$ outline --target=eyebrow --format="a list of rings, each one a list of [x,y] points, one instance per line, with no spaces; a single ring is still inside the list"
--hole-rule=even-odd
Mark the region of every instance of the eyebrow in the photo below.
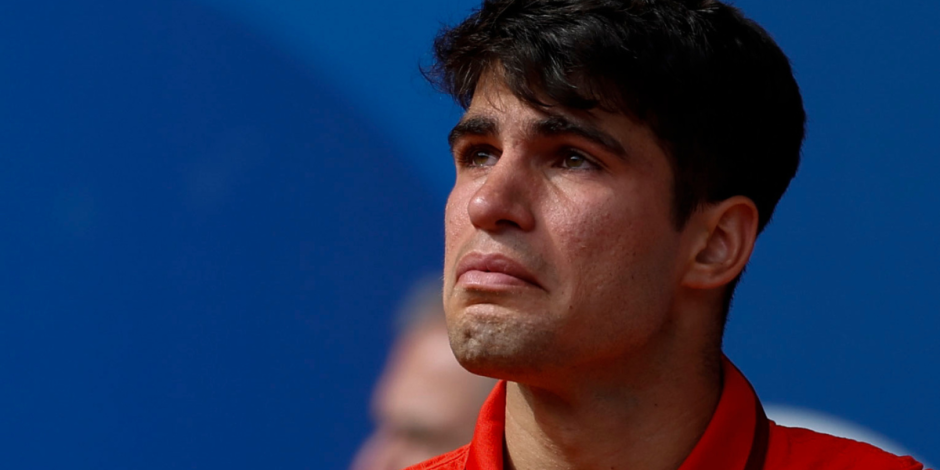
[[[462,120],[452,129],[448,136],[448,143],[452,149],[456,142],[460,139],[466,136],[477,136],[481,137],[498,135],[499,131],[499,127],[496,121],[491,118],[482,116],[478,116]]]
[[[534,122],[531,126],[531,132],[536,135],[550,137],[554,137],[568,135],[573,135],[587,140],[613,154],[624,159],[628,153],[620,142],[609,134],[589,124],[571,120],[564,116],[556,115],[552,115]]]
[[[574,135],[590,142],[621,158],[625,158],[627,153],[623,145],[616,139],[609,134],[589,124],[576,121],[560,115],[551,115],[529,124],[529,132],[535,135],[546,137],[556,137],[568,135]],[[452,149],[459,139],[468,136],[491,137],[499,134],[499,127],[497,122],[492,118],[485,116],[475,116],[461,121],[453,128],[448,137],[448,142]]]

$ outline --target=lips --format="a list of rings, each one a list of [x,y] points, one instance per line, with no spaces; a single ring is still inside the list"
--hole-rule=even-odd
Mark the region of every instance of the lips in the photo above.
[[[515,287],[541,287],[533,275],[520,263],[504,255],[495,254],[469,253],[462,258],[456,268],[457,284],[467,287],[482,289],[501,289]]]

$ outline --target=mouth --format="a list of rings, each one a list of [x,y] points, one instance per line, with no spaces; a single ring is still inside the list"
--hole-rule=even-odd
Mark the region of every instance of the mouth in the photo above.
[[[534,276],[520,263],[504,255],[498,254],[486,254],[474,252],[466,255],[459,261],[456,271],[456,284],[463,287],[478,290],[503,290],[518,287],[529,287],[542,288]]]

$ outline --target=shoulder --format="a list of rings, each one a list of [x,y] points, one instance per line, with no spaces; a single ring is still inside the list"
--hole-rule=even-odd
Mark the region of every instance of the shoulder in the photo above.
[[[430,459],[415,465],[408,467],[403,470],[463,470],[466,463],[469,446],[469,444],[455,450]]]
[[[900,457],[868,444],[800,428],[793,428],[777,425],[771,421],[770,439],[765,469],[771,470],[800,469],[810,468],[832,470],[922,470],[924,466],[910,457]]]

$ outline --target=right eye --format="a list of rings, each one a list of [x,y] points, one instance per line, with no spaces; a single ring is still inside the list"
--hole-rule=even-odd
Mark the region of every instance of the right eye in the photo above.
[[[486,167],[495,165],[499,158],[493,150],[482,148],[473,148],[465,152],[461,159],[466,166],[471,167]]]

